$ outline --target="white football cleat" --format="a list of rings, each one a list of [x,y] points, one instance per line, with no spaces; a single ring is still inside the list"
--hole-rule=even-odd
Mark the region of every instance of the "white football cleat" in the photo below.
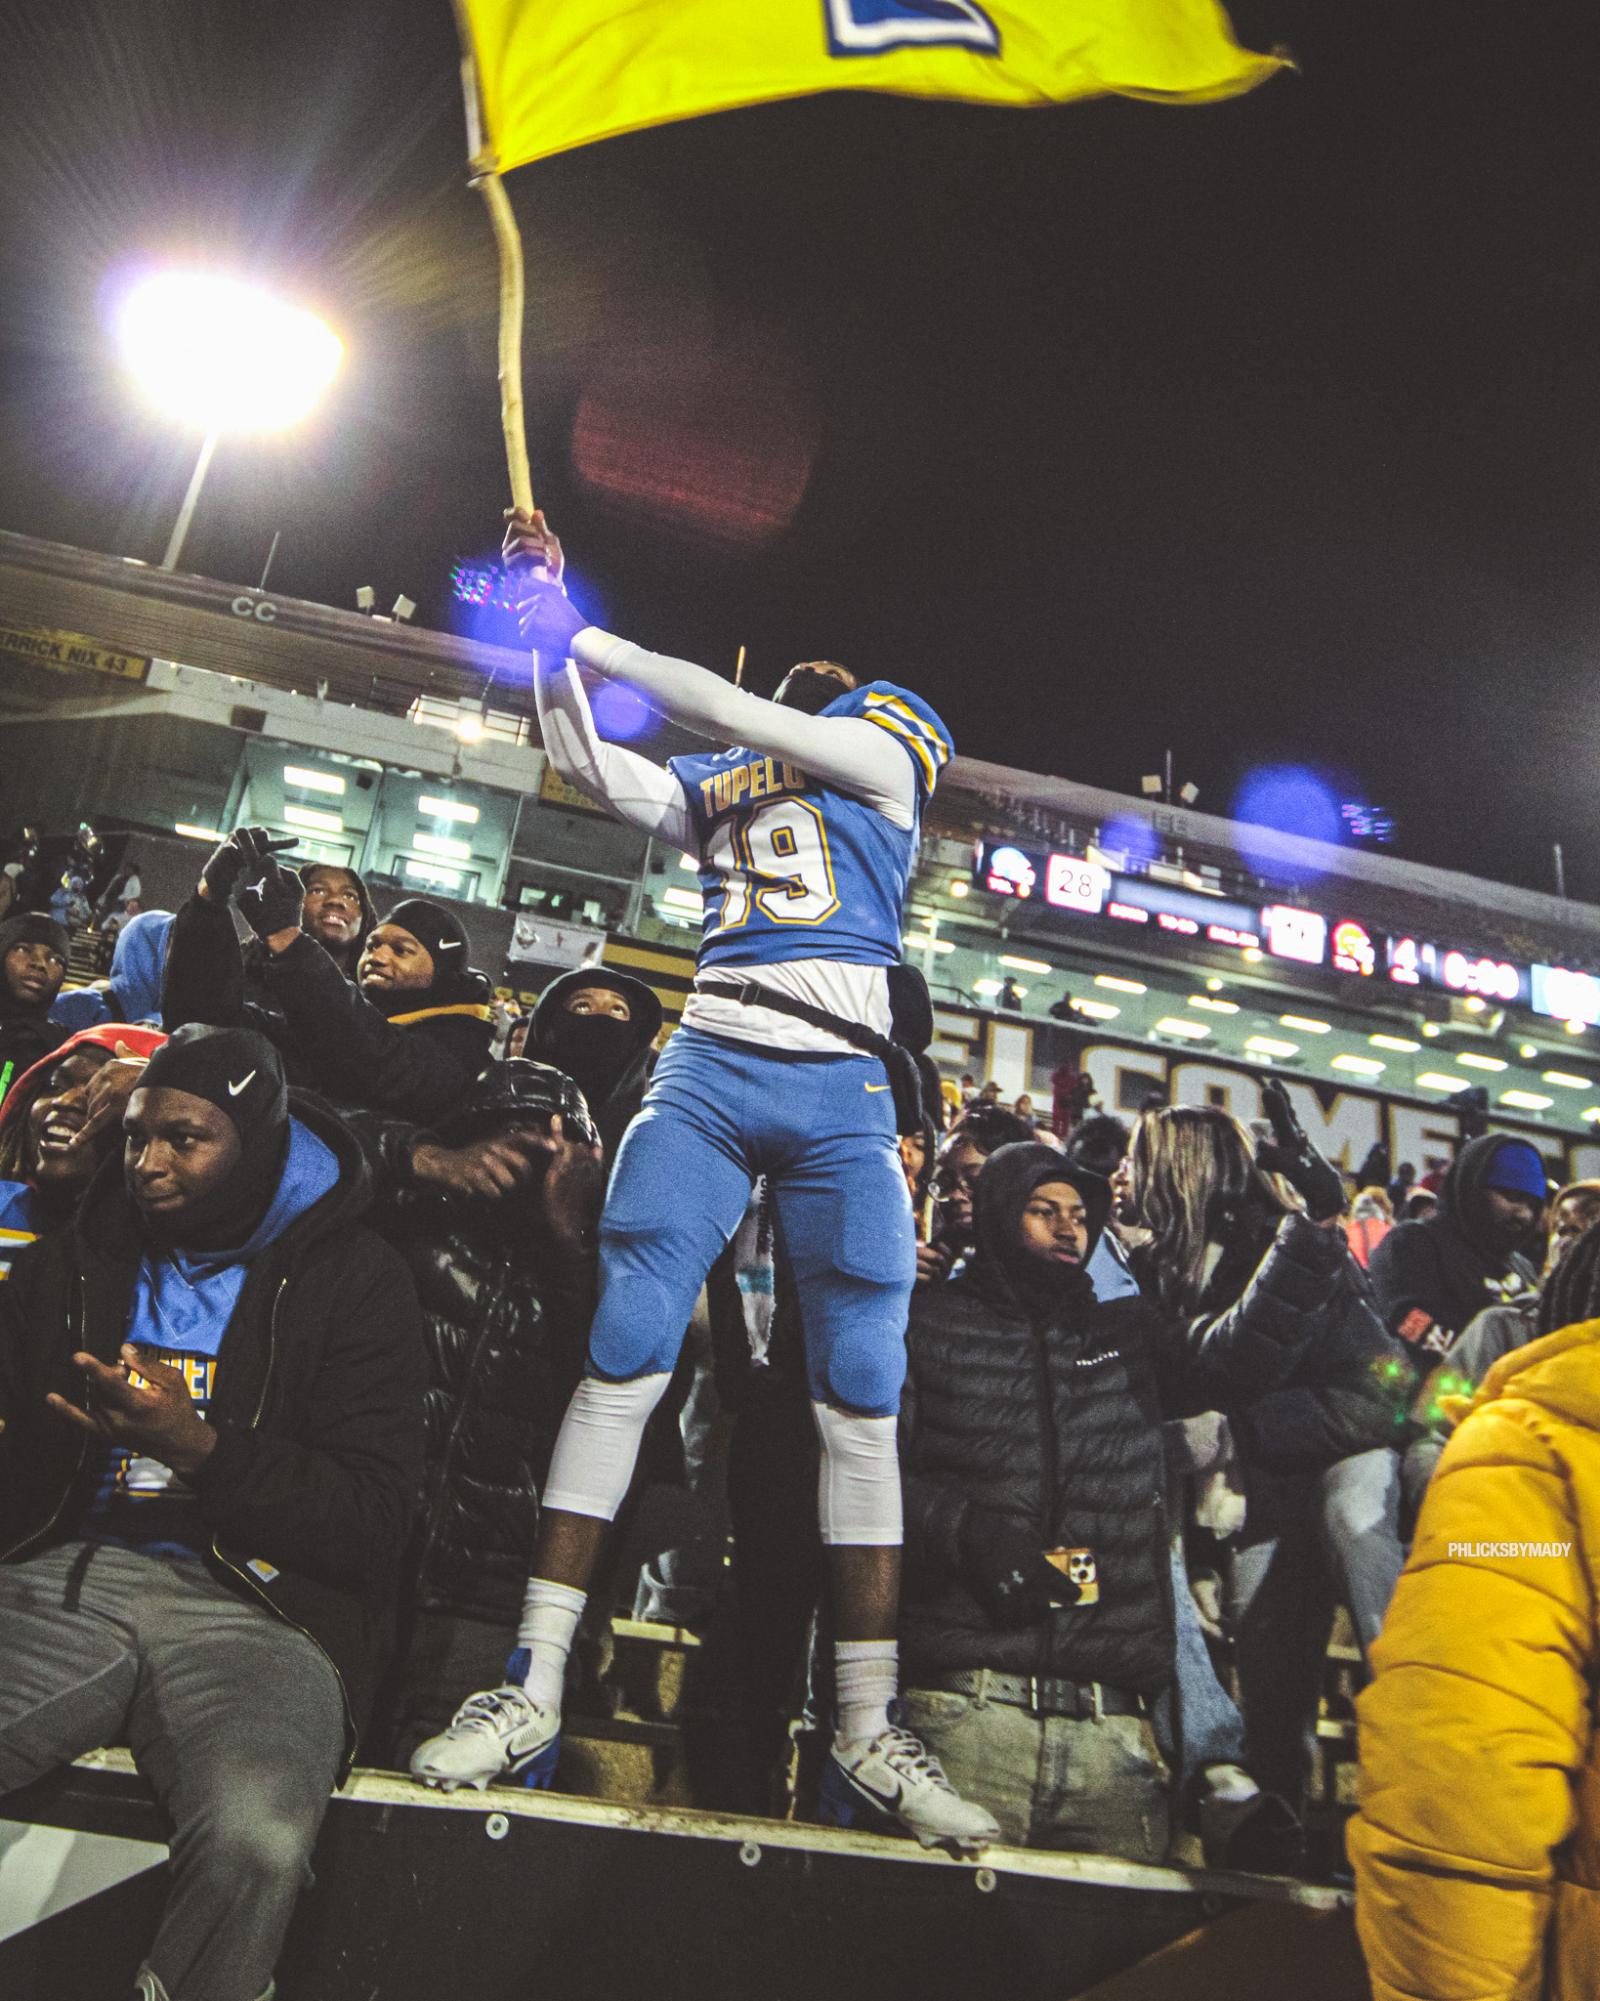
[[[928,1848],[944,1842],[967,1851],[1000,1840],[1000,1826],[985,1808],[961,1799],[937,1760],[911,1731],[893,1725],[862,1745],[834,1745],[821,1783],[820,1806],[823,1821],[843,1827],[870,1828],[874,1820],[889,1821]]]
[[[450,1792],[463,1785],[484,1789],[495,1778],[519,1775],[526,1787],[544,1789],[551,1785],[559,1756],[561,1717],[555,1706],[535,1702],[521,1686],[509,1685],[471,1695],[460,1707],[446,1730],[420,1745],[411,1758],[411,1773],[426,1785]]]

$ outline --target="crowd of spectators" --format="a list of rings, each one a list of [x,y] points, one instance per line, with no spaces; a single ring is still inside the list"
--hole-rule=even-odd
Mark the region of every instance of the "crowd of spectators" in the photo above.
[[[583,1368],[604,1180],[662,1043],[662,1003],[647,984],[601,964],[566,971],[497,1045],[490,984],[454,911],[414,896],[380,913],[353,869],[291,865],[261,829],[223,840],[178,912],[144,911],[122,927],[108,980],[63,992],[70,940],[55,917],[14,909],[0,925],[0,1794],[97,1745],[125,1740],[172,1817],[174,1882],[143,1992],[263,1994],[333,1785],[360,1758],[401,1770],[466,1689],[494,1683],[515,1629],[558,1422]],[[1027,1094],[924,1076],[929,1130],[901,1143],[919,1228],[899,1450],[905,1491],[902,1700],[919,1737],[1013,1843],[1257,1869],[1300,1870],[1330,1630],[1341,1605],[1378,1678],[1363,1709],[1380,1744],[1358,1834],[1380,1984],[1400,1994],[1423,1927],[1396,1886],[1421,1867],[1439,1876],[1437,1930],[1464,1922],[1487,1884],[1516,1900],[1569,1830],[1550,1775],[1570,1754],[1591,1603],[1571,1577],[1554,1607],[1485,1581],[1483,1625],[1522,1620],[1551,1675],[1539,1819],[1460,1832],[1451,1869],[1423,1853],[1444,1839],[1408,1797],[1409,1721],[1448,1677],[1445,1544],[1487,1529],[1483,1488],[1520,1485],[1561,1528],[1565,1427],[1592,1430],[1600,1181],[1553,1191],[1532,1145],[1492,1131],[1465,1141],[1435,1187],[1375,1156],[1350,1178],[1320,1156],[1271,1081],[1258,1131],[1219,1110],[1153,1103],[1125,1121],[1066,1065],[1044,1122]],[[697,1578],[683,1613],[722,1634],[736,1689],[714,1804],[783,1811],[794,1728],[823,1701],[828,1610],[816,1521],[817,1463],[795,1289],[759,1182],[744,1223],[713,1273],[655,1454],[712,1497],[694,1550],[655,1552],[653,1591]],[[602,1614],[632,1602],[633,1580],[610,1577]]]

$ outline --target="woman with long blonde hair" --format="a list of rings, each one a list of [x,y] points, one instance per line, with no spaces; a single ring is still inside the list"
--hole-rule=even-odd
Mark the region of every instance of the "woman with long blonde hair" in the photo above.
[[[1151,1234],[1134,1259],[1149,1287],[1169,1310],[1188,1317],[1201,1312],[1208,1292],[1226,1306],[1238,1298],[1283,1217],[1301,1204],[1286,1200],[1276,1184],[1257,1164],[1255,1143],[1239,1121],[1220,1108],[1172,1106],[1145,1111],[1136,1125],[1128,1158],[1128,1180],[1141,1227]]]
[[[1255,1358],[1259,1390],[1225,1412],[1246,1493],[1246,1524],[1233,1556],[1231,1606],[1249,1769],[1260,1784],[1300,1807],[1306,1791],[1324,1654],[1336,1601],[1348,1603],[1364,1645],[1375,1635],[1404,1556],[1398,1537],[1400,1438],[1411,1372],[1373,1310],[1365,1277],[1351,1256],[1341,1226],[1343,1180],[1306,1140],[1281,1084],[1264,1088],[1274,1138],[1260,1146],[1233,1116],[1216,1107],[1161,1107],[1140,1115],[1120,1189],[1120,1220],[1150,1233],[1131,1259],[1143,1290],[1190,1324],[1192,1342],[1226,1338],[1248,1346]]]

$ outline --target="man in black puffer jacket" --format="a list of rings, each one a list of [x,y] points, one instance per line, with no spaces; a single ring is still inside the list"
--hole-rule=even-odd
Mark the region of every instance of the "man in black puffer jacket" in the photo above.
[[[563,1412],[581,1373],[596,1278],[595,1234],[603,1179],[599,1151],[584,1099],[569,1079],[548,1066],[519,1059],[491,1066],[453,1116],[429,1137],[457,1163],[453,1188],[421,1179],[404,1164],[414,1156],[417,1129],[377,1120],[354,1119],[386,1195],[377,1220],[410,1267],[421,1299],[428,1361],[426,1466],[418,1521],[407,1551],[401,1594],[401,1643],[374,1732],[372,1757],[404,1769],[415,1746],[447,1725],[463,1686],[497,1679],[513,1646],[550,1454]]]
[[[919,1290],[913,1302],[902,1445],[907,1517],[902,1632],[911,1725],[947,1766],[958,1789],[996,1814],[1008,1840],[1160,1859],[1167,1842],[1166,1778],[1146,1717],[1150,1699],[1172,1679],[1175,1644],[1164,1493],[1169,1464],[1183,1459],[1180,1416],[1237,1405],[1263,1376],[1286,1376],[1335,1275],[1334,1237],[1301,1217],[1288,1218],[1273,1274],[1273,1310],[1229,1313],[1191,1338],[1142,1298],[1097,1303],[1084,1267],[1109,1213],[1108,1184],[1040,1144],[1001,1147],[985,1164],[976,1186],[976,1257],[956,1281]]]

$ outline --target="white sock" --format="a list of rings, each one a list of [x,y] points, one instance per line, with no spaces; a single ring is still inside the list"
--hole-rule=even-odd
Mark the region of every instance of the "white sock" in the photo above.
[[[561,1705],[567,1660],[586,1601],[587,1593],[553,1582],[533,1577],[528,1581],[517,1637],[517,1649],[528,1657],[520,1680],[531,1699],[559,1709]]]
[[[870,1741],[889,1726],[888,1707],[898,1694],[898,1646],[895,1640],[852,1642],[836,1642],[834,1650],[836,1693],[836,1742],[841,1746]]]

